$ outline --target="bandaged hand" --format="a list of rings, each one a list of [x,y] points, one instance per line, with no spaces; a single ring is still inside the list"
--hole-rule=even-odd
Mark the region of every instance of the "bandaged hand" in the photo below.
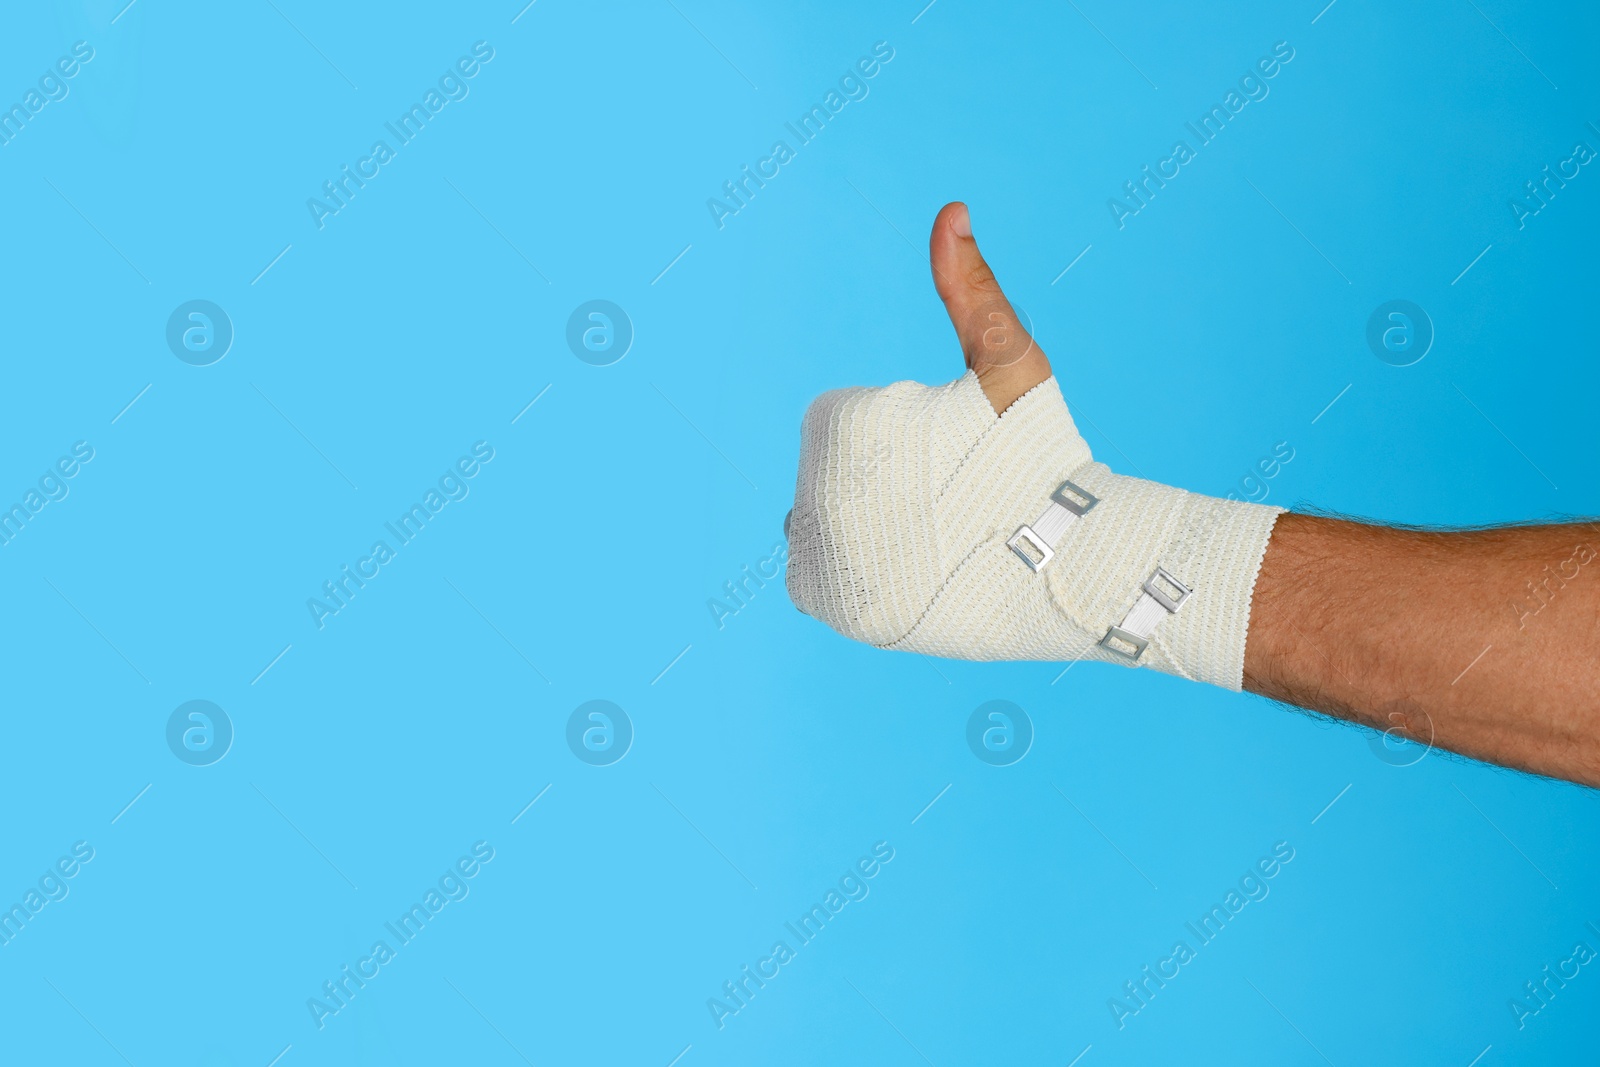
[[[1099,660],[1154,669],[1236,690],[1240,689],[1253,588],[1279,508],[1216,499],[1116,473],[1097,461],[1075,426],[1045,355],[1021,325],[974,242],[966,206],[952,203],[935,220],[929,251],[936,284],[960,339],[968,371],[952,383],[930,387],[913,382],[836,390],[817,397],[804,416],[795,503],[789,519],[788,592],[798,608],[848,637],[882,648],[971,660]]]

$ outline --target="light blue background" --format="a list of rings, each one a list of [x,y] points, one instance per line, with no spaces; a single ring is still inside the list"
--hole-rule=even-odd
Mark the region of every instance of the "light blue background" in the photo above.
[[[1282,440],[1296,456],[1269,484],[1271,501],[1417,523],[1484,523],[1597,512],[1593,306],[1600,174],[1590,165],[1520,230],[1508,202],[1580,140],[1600,149],[1595,8],[1465,0],[1123,7],[1098,0],[1006,7],[960,0],[762,10],[715,0],[364,5],[94,1],[10,11],[0,45],[0,100],[15,101],[80,38],[96,56],[0,153],[6,223],[0,497],[15,502],[77,440],[96,456],[0,553],[5,635],[4,903],[82,839],[96,855],[0,954],[6,1062],[259,1065],[393,1063],[820,1064],[1438,1063],[1571,1063],[1596,1047],[1600,970],[1589,966],[1520,1031],[1507,1002],[1600,925],[1596,794],[1444,757],[1379,759],[1370,734],[1154,674],[1089,665],[938,663],[856,647],[796,612],[773,582],[718,629],[707,602],[781,543],[804,405],[825,387],[954,377],[961,356],[929,280],[925,233],[940,204],[966,199],[986,254],[1048,351],[1092,448],[1116,469],[1223,496]],[[1280,840],[1296,850],[1270,888],[1120,1031],[1107,1003]],[[496,858],[321,1031],[306,1001],[481,839]],[[896,851],[869,887],[720,1031],[705,1005],[879,840]],[[320,231],[305,205],[480,39],[495,52],[468,88]],[[321,631],[305,604],[480,439],[496,458]],[[1105,204],[1281,40],[1296,56],[1226,130],[1120,231]],[[719,231],[705,205],[880,40],[896,50],[869,88]],[[1365,347],[1366,316],[1391,297],[1424,306],[1438,334],[1425,360],[1395,369]],[[1026,708],[1037,737],[1014,767],[985,766],[963,740],[967,715],[991,698]],[[567,315],[590,298],[624,306],[637,334],[624,360],[594,368],[566,349]],[[166,349],[167,316],[191,298],[225,307],[237,333],[226,359],[193,368]],[[237,734],[220,763],[191,768],[165,747],[167,716],[192,698],[223,706]],[[586,766],[565,745],[567,715],[596,697],[624,707],[637,735],[620,763]]]

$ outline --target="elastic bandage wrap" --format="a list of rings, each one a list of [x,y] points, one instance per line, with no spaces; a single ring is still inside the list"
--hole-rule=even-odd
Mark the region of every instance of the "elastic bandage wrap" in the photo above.
[[[787,587],[796,606],[847,637],[883,648],[970,660],[1097,660],[1144,666],[1237,691],[1241,688],[1252,593],[1279,508],[1211,498],[1115,473],[1093,459],[1052,376],[997,416],[971,371],[950,384],[931,388],[914,382],[831,391],[815,400],[804,417],[795,505],[790,517]],[[1055,543],[1043,565],[1031,564],[1007,543],[1036,522]],[[1082,514],[1039,522],[1063,482],[1072,484],[1071,499],[1096,498]],[[1179,597],[1157,568],[1188,590]]]

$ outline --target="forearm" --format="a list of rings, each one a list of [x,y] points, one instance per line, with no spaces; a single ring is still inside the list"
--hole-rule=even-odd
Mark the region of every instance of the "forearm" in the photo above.
[[[1281,516],[1272,535],[1253,597],[1245,661],[1245,688],[1267,697],[1405,735],[1466,756],[1600,787],[1600,532],[1592,525],[1565,525],[1444,533],[1400,530],[1290,513]]]
[[[1047,358],[1019,320],[978,249],[964,204],[943,208],[930,235],[930,264],[971,373],[940,387],[913,383],[832,391],[815,400],[804,417],[786,584],[797,607],[846,636],[880,647],[963,659],[1099,659],[1254,692],[1493,762],[1600,786],[1600,525],[1571,525],[1428,534],[1290,514],[1269,507],[1212,500],[1113,473],[1096,462],[1073,421]]]

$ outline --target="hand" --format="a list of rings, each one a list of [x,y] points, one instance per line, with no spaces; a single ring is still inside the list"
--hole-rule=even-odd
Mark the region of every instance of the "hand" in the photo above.
[[[1029,391],[1052,375],[1049,359],[1023,327],[973,238],[969,209],[963,202],[949,203],[937,214],[930,237],[930,259],[936,288],[954,325],[968,368],[973,370],[997,415]]]
[[[955,202],[938,213],[930,241],[930,261],[937,286],[957,333],[969,372],[941,387],[903,381],[887,387],[834,390],[815,400],[805,417],[795,507],[791,514],[788,589],[797,607],[847,636],[881,647],[965,659],[1093,659],[1146,666],[1236,689],[1240,686],[1250,590],[1277,509],[1214,500],[1114,473],[1096,461],[1074,424],[1044,354],[1020,322],[976,246],[966,206]]]
[[[1113,473],[1095,461],[1071,420],[1045,355],[1023,327],[977,247],[965,204],[953,203],[939,211],[930,240],[930,264],[971,373],[938,388],[914,383],[836,390],[814,401],[805,418],[786,584],[797,607],[849,637],[883,647],[965,659],[1092,659],[1145,666],[1390,729],[1387,711],[1403,706],[1406,733],[1466,755],[1600,787],[1600,596],[1593,523],[1432,534],[1345,522],[1213,499]],[[1025,523],[1048,528],[1041,514],[1064,481],[1098,498],[1075,521],[1044,536],[1053,552],[1042,564],[1009,545]],[[1150,594],[1164,572],[1191,591],[1175,601]],[[1133,656],[1120,633],[1146,642]]]

